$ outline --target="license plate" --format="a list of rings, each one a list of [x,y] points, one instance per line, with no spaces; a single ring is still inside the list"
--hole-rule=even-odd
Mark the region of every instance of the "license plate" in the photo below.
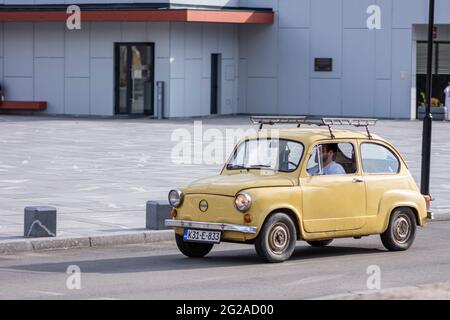
[[[201,230],[185,229],[184,232],[184,240],[187,241],[191,242],[212,243],[220,243],[221,237],[221,232],[219,231],[209,231]]]

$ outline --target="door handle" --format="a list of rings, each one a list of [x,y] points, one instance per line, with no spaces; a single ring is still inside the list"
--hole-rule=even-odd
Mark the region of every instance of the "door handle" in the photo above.
[[[365,182],[363,178],[354,178],[353,181],[353,183],[361,183]]]

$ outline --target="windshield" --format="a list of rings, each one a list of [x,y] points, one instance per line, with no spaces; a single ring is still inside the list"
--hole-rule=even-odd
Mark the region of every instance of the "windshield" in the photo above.
[[[267,169],[284,172],[291,172],[297,169],[301,160],[304,148],[302,144],[294,141],[279,139],[259,139],[257,140],[248,140],[243,142],[237,147],[233,156],[227,166],[227,170],[254,169]]]

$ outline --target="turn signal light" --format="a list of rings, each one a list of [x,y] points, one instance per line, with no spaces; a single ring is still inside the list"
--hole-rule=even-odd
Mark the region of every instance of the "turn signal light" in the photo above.
[[[246,214],[245,213],[244,218],[245,223],[250,223],[252,220],[252,218],[250,214]]]
[[[171,212],[171,216],[175,218],[177,215],[177,210],[176,209],[172,209]]]
[[[429,195],[425,195],[424,198],[425,198],[427,210],[431,209],[430,208],[430,204],[432,200],[431,196]]]

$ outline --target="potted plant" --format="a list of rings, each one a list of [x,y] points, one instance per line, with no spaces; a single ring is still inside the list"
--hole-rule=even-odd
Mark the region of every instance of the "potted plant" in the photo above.
[[[433,120],[442,121],[446,120],[447,116],[447,107],[446,107],[436,98],[432,98],[431,105],[431,111],[433,118]],[[421,92],[422,101],[421,101],[419,106],[418,109],[418,113],[419,119],[423,120],[425,116],[426,112],[426,96],[425,92]]]

